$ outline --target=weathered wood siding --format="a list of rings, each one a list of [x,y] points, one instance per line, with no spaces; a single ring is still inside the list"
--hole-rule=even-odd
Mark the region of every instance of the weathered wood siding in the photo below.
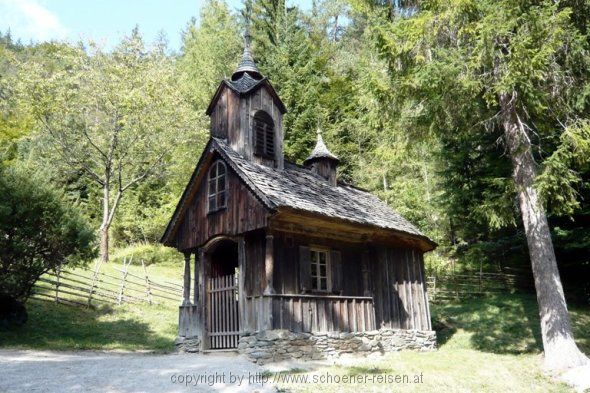
[[[253,194],[239,179],[235,173],[227,165],[228,173],[227,177],[228,185],[227,208],[212,213],[208,213],[207,188],[207,175],[209,166],[205,166],[197,191],[190,201],[189,206],[185,211],[182,221],[176,234],[178,249],[182,251],[196,248],[202,245],[208,240],[217,235],[235,235],[267,226],[267,210]]]
[[[372,261],[372,285],[377,327],[384,327],[408,329],[431,330],[430,315],[424,277],[424,264],[421,252],[413,249],[396,249],[381,247],[377,247],[375,251],[375,257]]]
[[[264,231],[256,231],[245,235],[245,253],[246,259],[245,264],[246,268],[245,277],[245,296],[258,296],[262,295],[265,285],[265,257],[266,241]]]
[[[227,139],[231,148],[244,156],[256,162],[283,169],[283,136],[282,115],[274,99],[265,86],[261,87],[251,94],[240,96],[226,86],[222,91],[219,99],[211,114],[211,136]],[[254,155],[253,149],[254,143],[254,136],[252,130],[252,121],[254,114],[257,110],[263,110],[271,116],[274,123],[275,139],[275,160],[268,160]]]
[[[369,293],[372,297],[371,307],[374,311],[374,328],[384,327],[425,330],[431,330],[430,315],[424,277],[424,264],[421,251],[410,248],[396,248],[349,243],[326,239],[281,233],[275,233],[274,242],[275,247],[274,258],[274,289],[278,295],[292,295],[301,294],[299,279],[299,246],[315,245],[341,251],[342,285],[341,297],[362,297]],[[254,304],[255,308],[265,307],[272,311],[271,323],[274,328],[288,328],[292,323],[293,315],[289,316],[291,311],[296,312],[301,308],[314,311],[310,307],[330,308],[336,306],[329,306],[322,303],[318,306],[310,306],[315,300],[304,299],[302,304],[286,298],[273,299],[271,304]],[[257,245],[256,264],[253,268],[264,270],[264,238]],[[262,273],[254,276],[256,291],[249,292],[248,296],[260,296],[264,287],[264,277]],[[335,320],[334,313],[318,315],[320,326],[335,327]],[[363,278],[363,257],[369,271],[367,283]],[[368,326],[367,321],[361,326]],[[356,324],[363,323],[357,319]],[[324,296],[335,295],[329,293]]]
[[[299,272],[299,246],[305,246],[314,245],[340,251],[341,253],[342,273],[342,296],[362,296],[364,292],[362,285],[361,259],[362,255],[362,248],[358,245],[319,238],[302,236],[298,235],[294,236],[282,233],[276,233],[274,239],[274,271],[273,278],[275,292],[281,294],[295,294],[300,293]]]

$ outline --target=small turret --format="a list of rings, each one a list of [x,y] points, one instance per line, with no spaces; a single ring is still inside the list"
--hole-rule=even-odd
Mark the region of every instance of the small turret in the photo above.
[[[340,160],[334,154],[329,151],[324,142],[322,137],[320,128],[318,126],[317,135],[317,140],[316,145],[309,157],[304,161],[304,165],[309,168],[312,172],[317,174],[327,180],[330,185],[335,186],[337,185],[337,166]]]

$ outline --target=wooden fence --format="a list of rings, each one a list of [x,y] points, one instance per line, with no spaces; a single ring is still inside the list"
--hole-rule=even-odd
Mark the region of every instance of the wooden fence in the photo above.
[[[427,277],[427,286],[430,300],[450,298],[459,298],[474,295],[482,295],[500,293],[527,292],[534,290],[534,283],[532,275],[499,273],[490,273],[477,272],[473,273],[432,275]]]
[[[124,259],[122,268],[114,267],[120,274],[100,272],[100,263],[93,269],[78,269],[74,271],[59,268],[43,275],[34,286],[32,298],[43,300],[50,300],[68,305],[93,307],[98,304],[144,303],[153,304],[158,304],[174,302],[178,304],[182,300],[183,286],[179,283],[153,280],[149,277],[145,263],[141,260],[141,265],[143,269],[143,275],[130,272],[129,267],[133,261]]]

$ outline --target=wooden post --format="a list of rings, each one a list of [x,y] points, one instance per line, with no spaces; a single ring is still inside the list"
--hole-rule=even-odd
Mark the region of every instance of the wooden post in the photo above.
[[[206,307],[205,276],[205,251],[200,247],[195,254],[195,258],[198,258],[199,262],[195,272],[198,277],[198,286],[194,289],[198,294],[198,298],[195,302],[196,308],[196,327],[195,334],[201,338],[200,349],[202,350],[206,350],[205,328],[206,330],[206,316],[205,318]]]
[[[274,238],[272,234],[267,234],[266,237],[265,265],[266,287],[263,294],[273,294],[275,293],[273,285],[274,263],[274,244],[273,240]]]
[[[131,263],[133,257],[131,257],[128,263],[124,257],[123,261],[122,280],[120,291],[118,297],[117,304],[119,304],[120,305],[123,301],[124,292],[126,281],[126,280],[128,273],[128,267]]]
[[[238,284],[238,296],[239,318],[239,330],[244,331],[248,325],[247,324],[246,301],[245,287],[246,269],[246,263],[245,240],[243,236],[238,239]]]
[[[152,298],[150,282],[145,264],[143,258],[141,261],[145,277],[146,287],[146,299],[147,301],[151,306],[152,302]]]
[[[361,261],[362,274],[363,286],[363,296],[372,296],[372,292],[370,286],[370,254],[368,249],[366,249],[362,252]],[[392,289],[390,288],[387,290],[389,291]],[[366,244],[365,247],[369,247]]]
[[[88,307],[92,306],[91,305],[92,297],[94,293],[97,280],[98,280],[98,276],[100,268],[102,264],[102,259],[99,259],[95,265],[95,269],[93,274],[93,278],[91,287],[88,300]]]
[[[201,264],[204,262],[200,259],[201,255],[200,249],[199,251],[195,252],[195,263],[194,261],[195,269],[194,267],[195,275],[195,280],[193,288],[193,304],[199,304],[199,292],[201,289],[199,286],[199,264]]]
[[[190,286],[191,288],[190,279],[191,271],[190,262],[191,252],[184,252],[184,272],[183,300],[182,305],[186,306],[191,304],[190,299]]]
[[[482,291],[482,271],[483,259],[480,259],[479,279],[479,293],[483,292]]]
[[[437,299],[436,298],[436,287],[437,277],[436,274],[433,278],[433,300]]]
[[[57,267],[56,283],[55,296],[55,302],[58,303],[59,301],[59,288],[60,284],[61,268],[61,262]]]

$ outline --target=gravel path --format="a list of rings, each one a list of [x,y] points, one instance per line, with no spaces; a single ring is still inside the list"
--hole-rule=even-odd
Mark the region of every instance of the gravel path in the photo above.
[[[27,350],[0,350],[0,392],[48,392],[52,393],[83,392],[206,392],[214,391],[233,392],[270,392],[274,390],[267,384],[261,383],[261,373],[264,369],[235,354],[170,354],[164,355],[129,353],[95,352],[87,351],[69,352],[33,351]]]

